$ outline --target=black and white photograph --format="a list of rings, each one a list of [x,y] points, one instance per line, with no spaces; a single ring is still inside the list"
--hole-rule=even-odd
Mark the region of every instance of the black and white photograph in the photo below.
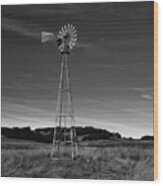
[[[1,5],[1,126],[1,177],[42,178],[116,180],[154,181],[154,1],[129,2],[70,3],[46,4]]]

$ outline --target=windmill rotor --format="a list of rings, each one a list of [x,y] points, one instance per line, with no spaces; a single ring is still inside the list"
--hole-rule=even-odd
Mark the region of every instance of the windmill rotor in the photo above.
[[[76,44],[77,38],[77,33],[76,29],[73,25],[69,24],[67,25],[65,25],[61,27],[61,29],[58,34],[57,45],[58,48],[61,53],[68,53],[69,55],[70,51],[71,50],[72,50]]]

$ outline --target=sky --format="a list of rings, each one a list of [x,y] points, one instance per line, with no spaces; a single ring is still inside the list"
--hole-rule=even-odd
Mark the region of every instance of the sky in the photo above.
[[[1,81],[2,103],[2,126],[12,127],[16,126],[20,127],[29,126],[32,128],[41,127],[55,127],[55,119],[58,85],[61,61],[61,56],[56,46],[51,43],[41,43],[41,31],[53,32],[56,36],[60,29],[64,24],[71,23],[77,28],[78,38],[77,45],[68,57],[72,83],[73,98],[73,102],[76,122],[76,126],[90,126],[107,129],[112,132],[119,132],[122,136],[131,137],[140,137],[144,135],[153,135],[153,106],[154,56],[153,51],[154,49],[153,2],[127,2],[116,3],[58,4],[30,5],[3,5],[1,10],[2,16],[1,21],[2,29],[1,33],[2,39],[1,51],[2,73]]]

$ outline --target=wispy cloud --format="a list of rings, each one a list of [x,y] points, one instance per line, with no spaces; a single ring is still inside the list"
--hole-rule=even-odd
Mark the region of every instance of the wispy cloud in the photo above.
[[[21,35],[34,38],[35,39],[40,39],[41,35],[41,32],[39,31],[43,30],[40,26],[35,24],[29,25],[28,25],[23,22],[18,21],[14,19],[11,19],[6,17],[2,17],[2,22],[1,26],[3,30],[12,31],[16,32]]]
[[[135,90],[139,92],[142,99],[143,98],[148,100],[152,100],[153,98],[153,88],[149,87],[145,87],[143,88],[135,88]]]
[[[96,46],[91,43],[82,43],[78,42],[77,45],[77,47],[82,48],[88,48],[86,49],[90,48],[88,49],[93,48]]]
[[[45,28],[41,28],[40,25],[34,24],[30,25],[23,22],[19,21],[18,20],[5,17],[2,17],[2,28],[3,30],[12,31],[17,33],[23,36],[31,37],[35,39],[41,40],[41,33],[43,30],[47,30]],[[96,47],[91,43],[77,43],[77,47],[82,48],[91,48]]]
[[[150,95],[148,94],[142,94],[141,96],[142,98],[150,100],[154,98]]]

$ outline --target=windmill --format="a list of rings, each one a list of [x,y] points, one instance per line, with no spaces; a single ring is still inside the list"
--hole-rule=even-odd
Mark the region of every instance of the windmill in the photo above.
[[[42,33],[42,42],[54,42],[54,40],[57,44],[58,50],[60,51],[62,58],[61,64],[61,68],[59,84],[58,97],[56,113],[55,125],[54,130],[53,142],[52,147],[52,151],[51,155],[53,159],[62,159],[65,152],[69,154],[72,159],[73,160],[77,155],[77,142],[76,131],[74,126],[75,124],[75,120],[73,106],[72,94],[71,85],[70,74],[68,64],[68,56],[76,44],[77,38],[77,32],[74,26],[70,24],[63,26],[56,37],[53,33],[43,32]]]

